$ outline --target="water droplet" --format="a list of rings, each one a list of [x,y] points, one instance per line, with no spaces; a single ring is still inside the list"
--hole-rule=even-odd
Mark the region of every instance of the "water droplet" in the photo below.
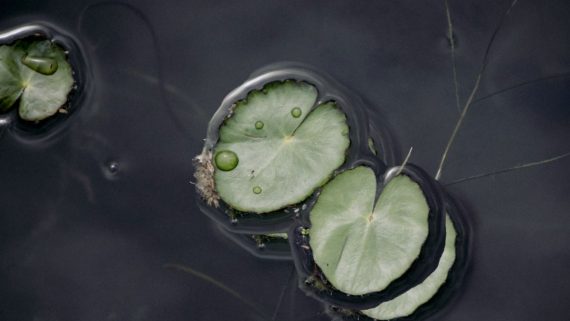
[[[21,60],[24,65],[33,70],[44,75],[51,75],[56,72],[58,68],[58,64],[56,60],[52,58],[47,58],[30,56],[26,55]]]
[[[294,107],[291,111],[291,115],[295,118],[299,118],[302,114],[302,110],[298,107]]]
[[[257,121],[255,124],[255,128],[258,129],[258,130],[263,128],[264,127],[264,123],[261,121]]]
[[[230,151],[220,151],[216,153],[215,159],[215,163],[217,168],[223,171],[230,171],[237,167],[239,161],[238,157],[234,152]]]
[[[261,187],[260,186],[256,186],[253,188],[253,192],[256,194],[260,194],[262,191]]]

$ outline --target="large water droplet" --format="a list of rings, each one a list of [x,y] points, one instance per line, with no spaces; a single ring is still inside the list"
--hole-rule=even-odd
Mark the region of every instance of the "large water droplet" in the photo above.
[[[239,161],[238,157],[234,152],[230,151],[218,151],[220,152],[216,153],[215,159],[215,163],[217,168],[223,171],[230,171],[237,167]]]
[[[264,123],[261,121],[257,121],[255,124],[255,128],[258,129],[258,130],[263,128],[264,127]]]
[[[21,60],[24,65],[33,70],[44,75],[51,75],[56,72],[58,68],[58,64],[56,60],[52,58],[47,58],[30,56],[26,55]]]
[[[302,114],[302,110],[298,107],[294,107],[291,111],[291,115],[295,118],[299,118]]]
[[[253,192],[256,194],[260,194],[262,192],[262,188],[260,186],[256,186],[253,188]]]

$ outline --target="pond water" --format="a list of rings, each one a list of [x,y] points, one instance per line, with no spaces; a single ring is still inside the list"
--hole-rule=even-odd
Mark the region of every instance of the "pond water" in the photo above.
[[[292,261],[258,259],[228,238],[199,208],[192,180],[192,158],[201,152],[209,120],[227,94],[246,80],[253,71],[276,62],[295,61],[322,70],[367,101],[369,122],[388,125],[398,151],[396,161],[402,161],[408,149],[413,146],[411,161],[435,175],[443,150],[459,116],[454,87],[451,50],[444,1],[333,1],[325,2],[286,1],[215,2],[197,1],[6,1],[0,13],[0,31],[39,22],[73,38],[78,46],[70,55],[82,54],[81,98],[68,118],[35,132],[20,124],[12,112],[0,116],[0,320],[64,321],[69,320],[329,320],[322,305],[298,289]],[[569,313],[570,281],[566,276],[570,262],[570,158],[462,182],[462,178],[547,159],[570,152],[570,120],[570,45],[570,4],[562,0],[545,2],[520,0],[505,19],[491,46],[479,90],[448,157],[440,181],[466,208],[472,224],[473,249],[470,266],[459,293],[438,316],[438,320],[566,320]],[[511,1],[451,1],[458,94],[464,104],[475,83],[487,46]]]

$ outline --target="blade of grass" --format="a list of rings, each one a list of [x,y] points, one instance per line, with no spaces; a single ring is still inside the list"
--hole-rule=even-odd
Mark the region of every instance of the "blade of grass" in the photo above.
[[[192,275],[220,289],[229,294],[252,309],[260,316],[266,320],[270,318],[256,306],[249,301],[244,298],[241,294],[228,286],[205,273],[196,270],[190,267],[184,265],[178,264],[169,263],[162,266],[167,269],[171,269],[187,273]]]
[[[445,186],[449,186],[464,182],[482,178],[490,176],[509,172],[521,169],[535,167],[541,165],[547,164],[555,161],[560,160],[568,156],[570,156],[570,152],[560,155],[547,159],[534,162],[526,163],[517,165],[512,167],[501,169],[491,172],[478,174],[460,179],[444,184]]]
[[[444,165],[451,147],[467,113],[478,91],[481,79],[488,63],[489,54],[493,43],[505,20],[512,10],[518,1],[519,0],[514,0],[501,18],[500,22],[495,29],[488,44],[484,54],[482,63],[473,88],[465,105],[448,141],[439,164],[435,177],[436,181],[440,179],[442,174],[442,169]]]

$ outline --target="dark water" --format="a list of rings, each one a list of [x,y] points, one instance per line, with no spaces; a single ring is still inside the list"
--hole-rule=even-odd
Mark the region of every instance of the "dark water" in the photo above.
[[[32,22],[50,23],[76,39],[87,61],[83,104],[56,129],[31,138],[17,133],[9,114],[0,117],[0,320],[64,321],[75,320],[328,320],[321,305],[297,289],[291,262],[260,260],[226,238],[197,207],[192,179],[191,158],[200,152],[208,121],[226,94],[259,68],[279,61],[298,61],[323,70],[370,102],[372,122],[387,122],[401,151],[414,147],[412,161],[434,175],[443,149],[459,114],[455,101],[444,1],[359,1],[308,2],[304,1],[254,1],[250,2],[166,1],[111,2],[47,1],[3,1],[0,13],[1,31]],[[449,192],[467,206],[474,226],[472,263],[459,295],[437,320],[566,320],[569,314],[570,280],[567,276],[570,265],[570,157],[551,163],[447,186]],[[465,177],[553,157],[570,151],[570,78],[560,74],[570,72],[570,5],[564,0],[544,2],[519,0],[496,37],[481,84],[479,98],[518,84],[541,78],[547,79],[504,92],[473,105],[451,151],[441,181],[445,184]],[[490,37],[510,2],[506,1],[450,1],[455,30],[457,69],[461,100],[468,98]],[[180,264],[209,275],[229,290],[164,264]]]

